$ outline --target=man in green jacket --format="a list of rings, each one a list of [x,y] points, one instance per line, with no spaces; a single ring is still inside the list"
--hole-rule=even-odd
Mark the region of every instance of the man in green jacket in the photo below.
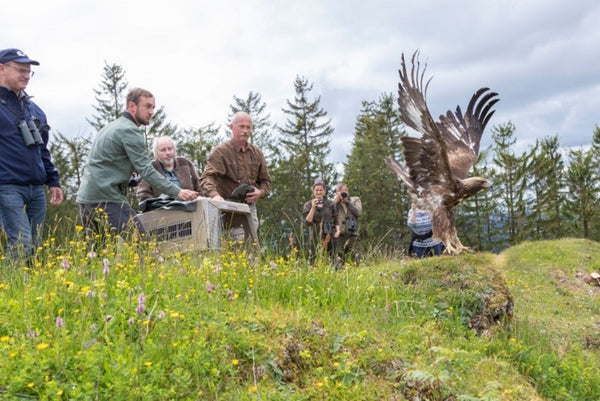
[[[136,172],[147,182],[169,196],[186,201],[195,200],[199,194],[195,191],[180,188],[161,175],[152,165],[145,144],[145,140],[139,125],[148,125],[155,108],[155,97],[147,90],[135,88],[128,93],[126,100],[126,110],[121,117],[102,128],[97,135],[92,145],[77,196],[77,201],[84,227],[101,233],[99,222],[105,219],[110,228],[119,233],[129,228],[135,228],[142,235],[148,233],[127,201],[125,195],[132,173]]]

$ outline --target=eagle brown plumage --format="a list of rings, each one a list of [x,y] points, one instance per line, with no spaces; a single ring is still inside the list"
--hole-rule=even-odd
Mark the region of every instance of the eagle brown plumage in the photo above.
[[[459,105],[454,113],[450,111],[440,116],[438,123],[433,120],[425,100],[427,88],[432,78],[424,82],[426,65],[421,69],[418,50],[412,55],[410,75],[407,70],[404,55],[401,56],[400,81],[398,87],[399,116],[401,121],[421,134],[420,138],[406,136],[401,138],[406,167],[389,157],[385,159],[385,163],[407,187],[418,207],[428,210],[432,216],[433,228],[433,237],[442,240],[446,253],[455,254],[468,250],[460,241],[456,232],[453,208],[463,200],[488,187],[489,183],[484,177],[468,177],[468,173],[478,158],[481,137],[485,127],[494,113],[493,105],[499,101],[497,92],[489,92],[489,88],[482,88],[475,92],[471,98],[464,115]]]

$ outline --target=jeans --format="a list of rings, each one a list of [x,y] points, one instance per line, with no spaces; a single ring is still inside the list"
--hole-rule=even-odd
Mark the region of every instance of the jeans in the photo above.
[[[0,224],[8,239],[6,253],[8,259],[14,259],[20,256],[32,256],[36,248],[41,245],[41,235],[46,213],[46,196],[43,186],[39,185],[24,185],[2,184],[0,187]]]
[[[430,256],[434,256],[441,255],[443,251],[443,244],[441,243],[434,246],[428,247],[411,246],[410,254],[415,256],[419,258]]]

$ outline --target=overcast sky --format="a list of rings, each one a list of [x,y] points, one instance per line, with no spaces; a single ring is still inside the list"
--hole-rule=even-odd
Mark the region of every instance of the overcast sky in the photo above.
[[[293,83],[297,75],[314,84],[313,97],[319,97],[335,131],[332,141],[332,161],[344,162],[352,144],[354,124],[363,100],[377,100],[382,93],[396,93],[400,55],[419,49],[433,79],[428,90],[428,104],[434,118],[460,104],[464,109],[473,91],[485,85],[500,93],[497,111],[484,135],[484,144],[490,144],[490,127],[511,121],[515,124],[518,147],[525,148],[540,138],[557,135],[563,147],[589,144],[595,127],[600,123],[600,3],[596,0],[454,0],[373,0],[233,1],[173,0],[166,2],[108,0],[93,2],[82,0],[14,0],[1,5],[0,48],[17,47],[41,63],[27,90],[45,111],[53,129],[71,138],[92,132],[87,120],[93,114],[94,92],[100,83],[104,62],[121,64],[131,87],[140,86],[153,92],[159,106],[164,106],[169,120],[183,128],[196,128],[214,122],[224,127],[234,95],[245,98],[251,90],[260,93],[274,122],[283,125],[286,120],[281,110],[295,95]]]

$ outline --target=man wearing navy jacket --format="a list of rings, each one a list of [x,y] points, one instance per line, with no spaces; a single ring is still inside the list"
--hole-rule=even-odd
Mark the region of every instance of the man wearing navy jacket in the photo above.
[[[59,175],[51,160],[48,145],[50,127],[47,123],[46,115],[31,99],[25,90],[33,73],[31,65],[38,66],[39,62],[32,60],[24,53],[16,48],[0,49],[0,226],[7,236],[6,260],[20,260],[27,261],[41,243],[41,235],[46,213],[46,197],[44,185],[49,188],[51,196],[50,204],[57,205],[63,201],[63,194],[59,184]]]

